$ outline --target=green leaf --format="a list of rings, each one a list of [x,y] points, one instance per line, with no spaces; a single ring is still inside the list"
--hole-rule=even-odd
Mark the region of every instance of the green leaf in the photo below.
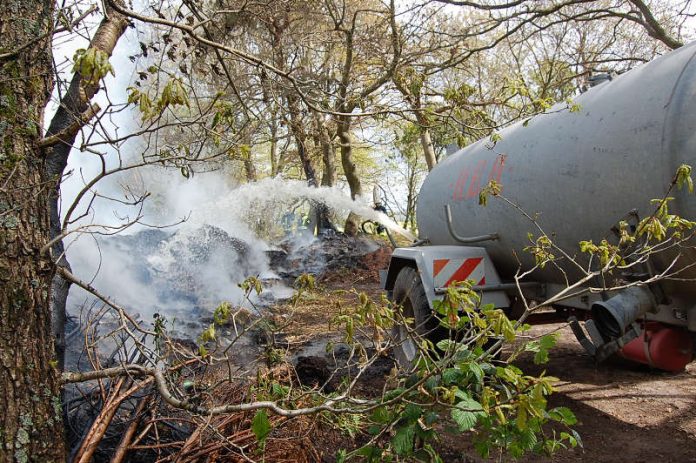
[[[505,367],[496,367],[496,376],[516,386],[520,381],[522,372],[518,369],[512,365],[509,365]]]
[[[520,443],[525,450],[533,450],[536,445],[537,445],[538,441],[536,433],[532,427],[527,427],[525,430],[519,431],[519,436],[518,438]]]
[[[437,422],[439,419],[439,415],[436,413],[431,411],[431,412],[426,413],[424,417],[424,421],[426,425],[430,426]]]
[[[566,432],[561,432],[560,435],[561,439],[567,439],[570,444],[573,448],[577,446],[577,441],[573,436]]]
[[[526,408],[523,406],[519,406],[516,421],[517,428],[521,431],[528,429],[527,425],[527,421],[528,415]]]
[[[269,434],[272,428],[266,412],[265,410],[261,409],[256,412],[256,413],[253,419],[252,424],[252,430],[255,434],[256,438],[260,443],[264,442],[266,438]]]
[[[456,422],[458,426],[460,431],[467,431],[471,429],[477,424],[478,418],[475,413],[464,410],[458,408],[454,408],[451,412],[452,419]]]
[[[422,408],[414,404],[408,404],[402,414],[403,418],[404,418],[410,422],[415,422],[421,417],[422,413]]]
[[[368,462],[377,461],[380,459],[382,452],[379,448],[370,445],[366,445],[357,450],[356,454],[359,456],[363,456],[366,457]]]
[[[450,368],[443,371],[442,376],[442,381],[444,385],[457,384],[459,383],[463,376],[462,371],[454,368]]]
[[[541,350],[535,354],[534,355],[534,364],[537,365],[541,365],[548,362],[549,360],[549,351],[547,350]]]
[[[109,73],[115,75],[114,69],[109,62],[109,55],[105,52],[99,49],[93,47],[88,49],[78,49],[73,56],[74,62],[73,72],[79,73],[87,84],[97,84],[100,79],[104,77]]]
[[[439,386],[440,386],[440,380],[439,376],[429,376],[423,384],[423,386],[427,391],[432,392]]]
[[[487,191],[484,189],[482,189],[479,193],[479,205],[484,206],[484,207],[487,206],[487,202],[488,196]]]
[[[577,423],[577,419],[573,412],[569,408],[565,407],[557,407],[548,411],[549,416],[552,420],[560,422],[569,426],[575,425]]]
[[[202,343],[215,340],[216,336],[215,326],[214,324],[210,324],[208,328],[201,333],[199,337],[199,342]]]
[[[454,393],[460,400],[451,411],[451,417],[457,424],[460,431],[467,431],[473,428],[476,424],[479,418],[486,415],[481,404],[462,391],[459,390]]]
[[[543,336],[538,340],[529,342],[525,346],[525,351],[531,352],[535,352],[534,363],[538,365],[539,364],[547,363],[549,359],[549,350],[554,347],[558,338],[558,333],[554,333]]]
[[[456,346],[456,342],[450,339],[444,339],[439,341],[438,341],[436,345],[438,349],[439,349],[444,352],[448,351],[455,346]],[[436,302],[440,302],[442,301],[438,301]]]
[[[693,194],[694,190],[693,181],[691,177],[692,170],[691,166],[686,164],[682,164],[677,171],[676,178],[676,182],[679,189],[686,185],[689,192]]]
[[[403,388],[397,388],[392,390],[388,391],[384,394],[384,400],[387,401],[391,400],[404,393],[405,389]]]
[[[412,424],[399,428],[391,440],[394,450],[397,454],[402,456],[411,454],[414,446],[415,428],[415,424]]]
[[[288,395],[289,391],[289,388],[276,382],[273,382],[271,386],[271,391],[275,398],[276,397],[280,398],[284,398]]]
[[[223,302],[215,309],[213,315],[214,323],[218,325],[224,325],[228,320],[231,313],[232,309],[231,305],[227,302]]]
[[[472,362],[468,362],[460,365],[463,371],[467,371],[472,374],[476,381],[476,383],[482,383],[484,378],[484,372],[482,367],[478,363]]]
[[[370,420],[376,423],[385,424],[390,422],[392,416],[389,412],[386,407],[379,407],[374,410],[370,417]]]

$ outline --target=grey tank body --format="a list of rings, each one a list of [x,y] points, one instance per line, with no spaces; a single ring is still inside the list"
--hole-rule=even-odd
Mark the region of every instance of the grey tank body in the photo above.
[[[580,107],[580,112],[571,112],[562,105],[530,120],[526,127],[520,122],[501,131],[502,139],[494,145],[489,139],[481,140],[444,159],[426,178],[420,192],[417,208],[417,217],[420,236],[434,245],[458,244],[448,231],[444,207],[448,203],[452,210],[454,230],[463,237],[498,233],[501,239],[475,244],[485,247],[502,277],[511,278],[519,266],[518,257],[527,269],[534,265],[533,258],[522,249],[529,244],[527,232],[539,235],[533,224],[518,211],[496,198],[490,198],[486,207],[478,206],[478,192],[493,178],[503,185],[503,194],[531,215],[538,214],[538,222],[549,236],[571,255],[580,254],[578,241],[592,239],[596,241],[611,235],[610,228],[635,208],[642,219],[653,212],[650,199],[663,197],[678,167],[683,163],[696,165],[696,45],[690,44],[635,69],[614,80],[591,89],[574,100]],[[696,283],[669,281],[663,284],[664,293],[686,308],[696,305]],[[671,211],[689,219],[696,219],[696,196],[674,190]],[[534,279],[552,283],[563,283],[563,274],[550,265],[534,274]],[[680,264],[696,262],[696,251],[686,250]],[[654,261],[656,270],[664,270],[668,255]],[[680,278],[695,278],[696,272],[694,268]],[[573,267],[565,265],[565,270],[574,277]]]

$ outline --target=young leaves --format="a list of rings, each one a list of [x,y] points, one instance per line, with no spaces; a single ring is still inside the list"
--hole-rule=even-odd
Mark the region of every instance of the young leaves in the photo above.
[[[682,189],[685,184],[690,194],[694,192],[693,181],[691,177],[692,169],[691,165],[683,164],[678,168],[676,175],[676,184],[679,189]]]
[[[140,90],[134,87],[128,87],[128,104],[137,104],[141,114],[142,121],[152,120],[161,115],[165,109],[169,107],[184,106],[190,108],[188,93],[185,88],[182,81],[178,77],[168,81],[164,87],[160,96],[154,103],[147,93]]]
[[[486,207],[487,204],[489,194],[493,196],[498,196],[502,190],[502,185],[494,180],[492,180],[479,192],[479,205]]]
[[[74,62],[73,71],[79,73],[85,82],[91,85],[95,85],[104,77],[109,73],[115,76],[114,70],[109,61],[109,57],[107,53],[96,48],[84,49],[80,48],[75,53],[73,58]]]
[[[528,342],[525,346],[525,351],[534,352],[534,362],[536,365],[547,363],[549,359],[549,350],[555,346],[558,338],[558,333],[551,333],[540,338],[540,339]]]
[[[550,238],[546,235],[541,235],[535,240],[532,234],[528,233],[528,238],[532,245],[525,247],[523,251],[529,252],[534,255],[536,263],[540,268],[544,268],[547,263],[554,260],[555,256],[551,251],[553,244]]]

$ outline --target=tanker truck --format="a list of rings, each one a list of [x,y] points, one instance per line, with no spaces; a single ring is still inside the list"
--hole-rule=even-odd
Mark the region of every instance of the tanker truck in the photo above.
[[[645,261],[587,281],[581,280],[593,263],[578,247],[583,240],[616,242],[618,225],[632,229],[656,210],[651,200],[672,196],[670,212],[690,220],[696,219],[696,196],[670,186],[679,167],[684,164],[696,167],[696,43],[683,47],[591,88],[576,97],[572,108],[565,104],[501,130],[495,140],[485,138],[445,158],[428,174],[420,190],[417,205],[418,240],[410,247],[395,248],[387,271],[383,273],[383,287],[420,329],[432,315],[434,301],[442,298],[448,286],[468,279],[483,301],[519,316],[521,301],[553,301],[536,322],[568,320],[581,345],[599,362],[615,354],[667,371],[681,371],[693,358],[696,329],[696,239],[655,254]],[[568,255],[540,269],[534,255],[525,250],[541,231]],[[394,354],[401,363],[412,362],[418,351],[405,326],[395,329],[399,342]],[[485,207],[479,205],[479,194],[494,179],[509,202],[491,197]],[[529,268],[534,270],[520,281],[514,275]],[[570,292],[567,287],[582,281]]]

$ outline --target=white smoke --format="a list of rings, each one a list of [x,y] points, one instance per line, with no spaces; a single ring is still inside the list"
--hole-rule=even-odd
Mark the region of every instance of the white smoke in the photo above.
[[[272,236],[271,227],[281,231],[274,236],[284,237],[281,218],[302,203],[305,210],[315,203],[324,203],[342,219],[351,211],[367,219],[380,222],[393,231],[414,238],[385,215],[373,210],[365,198],[354,201],[339,188],[314,188],[301,181],[267,179],[239,186],[225,169],[183,177],[178,170],[154,166],[146,166],[109,176],[101,180],[83,197],[71,218],[83,217],[69,227],[76,229],[87,224],[99,224],[112,227],[134,220],[140,210],[125,203],[136,197],[148,193],[140,221],[114,237],[88,233],[71,234],[65,241],[67,256],[76,275],[136,314],[148,320],[155,313],[186,318],[187,311],[207,311],[223,300],[243,305],[242,291],[236,286],[248,276],[258,276],[269,280],[276,277],[269,267],[265,251],[271,247],[257,235]],[[140,49],[138,32],[130,28],[119,42],[111,60],[117,76],[107,76],[96,100],[101,107],[116,110],[101,119],[96,132],[86,128],[76,142],[77,147],[88,139],[91,143],[121,138],[140,129],[140,113],[132,107],[120,108],[127,99],[127,88],[133,84],[137,69],[143,68],[143,62],[132,63],[129,57],[138,54]],[[66,177],[61,185],[62,213],[66,212],[84,186],[103,170],[141,162],[145,151],[150,149],[146,137],[135,137],[114,147],[107,143],[92,146],[98,153],[74,149],[70,157]],[[234,256],[215,248],[230,237],[246,242],[242,266]],[[68,304],[75,311],[89,296],[73,285]],[[87,43],[67,43],[57,53],[70,59],[77,47],[86,47]],[[295,240],[297,250],[315,238],[310,234]],[[196,249],[204,254],[206,246],[210,248],[206,259],[187,254],[187,250]],[[181,279],[179,291],[163,290],[175,278]],[[181,265],[190,265],[195,275],[182,273]],[[274,293],[287,295],[287,289],[276,285]],[[222,230],[225,234],[213,233],[207,227]],[[93,228],[86,231],[103,233],[105,229]],[[144,248],[142,241],[153,240]],[[65,76],[71,73],[67,66]]]

